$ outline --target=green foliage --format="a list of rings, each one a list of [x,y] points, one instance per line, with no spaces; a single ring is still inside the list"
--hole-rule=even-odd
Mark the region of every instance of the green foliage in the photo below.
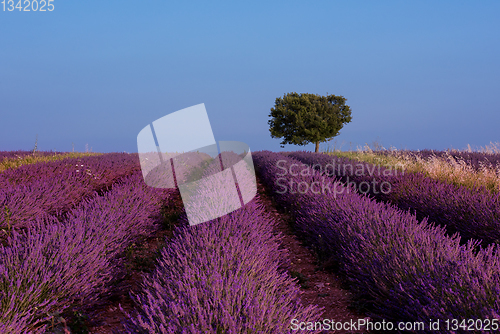
[[[68,158],[77,158],[81,157],[102,155],[102,153],[82,153],[77,152],[73,153],[60,153],[58,154],[41,156],[36,153],[31,155],[18,158],[6,158],[2,161],[0,161],[0,172],[10,168],[17,168],[23,165],[37,163],[42,162],[55,161],[62,160]]]
[[[302,146],[311,143],[316,143],[316,152],[320,142],[324,142],[338,135],[344,124],[352,120],[350,107],[345,104],[346,100],[343,96],[338,96],[332,95],[322,96],[306,93],[300,94],[293,92],[276,99],[274,108],[271,108],[270,119],[268,122],[272,138],[283,138],[281,144],[283,148],[285,144],[293,144]]]

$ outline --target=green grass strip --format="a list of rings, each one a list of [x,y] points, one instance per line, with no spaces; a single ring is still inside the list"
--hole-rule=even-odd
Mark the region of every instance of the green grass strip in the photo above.
[[[98,153],[88,152],[84,153],[76,152],[70,152],[68,153],[56,154],[48,156],[40,156],[35,153],[31,155],[18,158],[5,158],[0,164],[0,173],[10,168],[17,168],[23,165],[61,160],[69,158],[75,158],[91,156],[102,155],[102,153]]]

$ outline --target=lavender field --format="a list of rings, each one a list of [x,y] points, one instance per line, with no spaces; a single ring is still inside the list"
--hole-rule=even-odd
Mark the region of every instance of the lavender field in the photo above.
[[[500,193],[495,186],[500,176],[499,155],[475,153],[458,155],[462,178],[457,178],[456,165],[445,152],[414,152],[411,159],[421,159],[417,170],[403,156],[385,153],[368,157],[302,152],[281,153],[261,151],[252,153],[260,191],[250,202],[230,214],[190,227],[178,189],[158,189],[145,184],[138,154],[117,153],[95,154],[40,153],[37,159],[29,158],[30,152],[0,152],[0,227],[0,333],[390,333],[491,333],[500,331]],[[287,240],[294,237],[313,255],[310,260],[298,256]],[[216,173],[221,168],[222,158],[209,161],[200,178]],[[325,280],[313,284],[315,273],[338,280],[338,288]],[[448,174],[432,174],[430,164],[435,164],[447,165]],[[239,162],[240,156],[224,155],[225,168]],[[175,175],[177,182],[193,176],[179,169]],[[307,278],[301,271],[308,263],[315,269]],[[339,315],[348,309],[357,317],[349,320]],[[340,300],[347,293],[353,296],[345,306]],[[280,228],[281,223],[289,226],[290,236]]]

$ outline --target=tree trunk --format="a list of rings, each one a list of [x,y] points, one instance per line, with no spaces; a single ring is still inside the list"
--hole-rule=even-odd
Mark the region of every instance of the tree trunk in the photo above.
[[[319,151],[319,141],[317,141],[316,144],[315,148],[315,152],[318,153]]]

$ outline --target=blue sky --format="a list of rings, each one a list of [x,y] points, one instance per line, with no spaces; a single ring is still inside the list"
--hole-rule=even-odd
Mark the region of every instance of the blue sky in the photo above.
[[[352,109],[352,122],[344,126],[336,140],[344,149],[376,140],[386,147],[417,149],[463,148],[468,144],[479,147],[500,140],[500,102],[498,98],[500,71],[500,2],[496,1],[253,1],[249,2],[139,1],[68,1],[54,0],[54,12],[9,12],[0,7],[0,150],[32,149],[38,134],[38,149],[65,151],[85,149],[85,145],[98,152],[137,151],[137,135],[147,124],[170,113],[201,103],[205,104],[216,140],[232,140],[246,142],[252,150],[280,151],[280,140],[271,138],[267,122],[276,98],[288,92],[343,95]],[[311,146],[286,146],[284,150],[315,149]]]

